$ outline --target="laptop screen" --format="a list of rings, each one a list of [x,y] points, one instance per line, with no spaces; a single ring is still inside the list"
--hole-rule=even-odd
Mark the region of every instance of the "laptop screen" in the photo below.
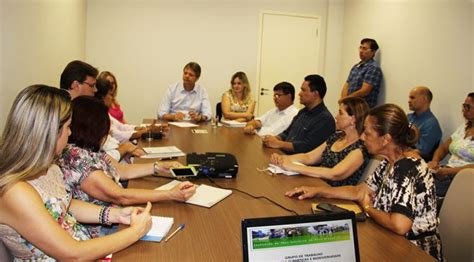
[[[283,261],[287,262],[314,261],[359,261],[358,244],[354,212],[345,212],[343,213],[325,213],[314,215],[293,216],[244,219],[241,224],[242,226],[242,240],[244,261]]]

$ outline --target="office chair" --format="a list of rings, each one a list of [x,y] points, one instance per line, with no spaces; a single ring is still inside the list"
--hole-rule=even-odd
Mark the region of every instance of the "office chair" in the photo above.
[[[361,183],[365,181],[368,176],[372,174],[379,165],[381,161],[382,160],[380,160],[376,158],[370,158],[368,163],[359,181],[359,183]]]
[[[446,194],[439,216],[440,221],[439,230],[441,238],[444,257],[449,261],[474,261],[474,218],[473,214],[474,210],[474,195],[473,191],[474,179],[474,168],[460,170],[454,178]]]
[[[220,121],[223,113],[222,112],[221,102],[219,102],[218,104],[217,102],[216,109],[216,119],[219,123]]]

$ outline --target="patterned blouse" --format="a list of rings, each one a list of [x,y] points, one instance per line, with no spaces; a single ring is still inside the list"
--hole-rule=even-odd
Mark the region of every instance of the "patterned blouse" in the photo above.
[[[46,175],[41,176],[33,180],[27,182],[34,187],[42,199],[46,208],[56,222],[76,240],[87,240],[91,238],[87,230],[83,225],[79,224],[73,216],[68,210],[71,200],[71,194],[66,189],[61,171],[58,166],[52,165],[48,170]],[[14,229],[4,224],[0,224],[0,240],[3,241],[17,261],[57,261],[44,253],[17,233]]]
[[[472,136],[465,138],[466,135],[465,130],[465,123],[464,125],[459,126],[455,132],[451,136],[452,141],[449,147],[449,152],[451,153],[451,157],[450,157],[447,165],[451,167],[458,167],[471,164],[474,164],[474,137]]]
[[[100,200],[96,199],[89,195],[81,189],[81,184],[93,171],[102,170],[105,174],[116,182],[120,187],[119,178],[120,178],[114,167],[112,166],[107,154],[104,152],[94,152],[72,145],[68,145],[62,153],[61,157],[59,158],[58,163],[64,175],[64,179],[67,187],[70,191],[75,199],[76,199],[102,206],[109,206],[113,203],[104,202]],[[100,236],[101,225],[97,225],[86,225],[92,237],[96,238],[96,237]]]
[[[435,258],[442,262],[441,243],[438,231],[438,223],[435,190],[433,177],[428,168],[424,160],[416,159],[408,157],[398,160],[391,168],[387,160],[383,160],[373,173],[367,178],[366,182],[369,188],[375,192],[374,204],[374,208],[385,212],[394,213],[399,213],[411,219],[413,222],[411,230],[406,236],[412,243],[418,246]]]
[[[343,132],[337,132],[330,136],[326,142],[327,145],[325,149],[322,154],[320,167],[332,168],[335,166],[345,158],[353,151],[359,149],[362,151],[364,161],[362,165],[350,176],[343,180],[337,181],[325,180],[329,185],[334,186],[356,185],[359,181],[367,165],[369,160],[369,156],[367,151],[364,145],[363,141],[359,140],[348,146],[341,151],[337,152],[331,150],[332,145],[340,138],[344,135]]]
[[[251,96],[245,101],[244,100],[242,104],[235,100],[230,90],[227,91],[223,94],[228,97],[230,101],[230,107],[232,112],[242,113],[247,111],[249,106],[253,103],[253,100]]]

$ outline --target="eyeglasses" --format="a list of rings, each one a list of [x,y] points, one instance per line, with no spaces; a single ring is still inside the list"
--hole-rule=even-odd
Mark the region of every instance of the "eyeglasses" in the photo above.
[[[83,81],[82,84],[86,84],[91,88],[96,88],[96,83],[92,84],[91,84],[87,82]]]
[[[363,51],[367,51],[372,49],[370,48],[368,48],[364,46],[360,46],[359,49],[359,50]]]
[[[466,103],[462,104],[463,109],[467,111],[472,110],[470,109],[474,108],[472,105],[468,104],[464,104]]]

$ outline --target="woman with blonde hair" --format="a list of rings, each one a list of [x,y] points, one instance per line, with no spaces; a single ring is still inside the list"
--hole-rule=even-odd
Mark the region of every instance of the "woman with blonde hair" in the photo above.
[[[231,120],[235,120],[241,122],[246,122],[254,118],[255,102],[252,97],[251,93],[250,86],[247,76],[244,72],[237,72],[232,76],[231,81],[231,88],[223,94],[221,102],[222,112],[225,119]]]
[[[112,102],[110,107],[109,108],[109,114],[121,123],[125,125],[126,122],[124,118],[124,114],[117,100],[118,83],[117,82],[116,77],[111,72],[107,71],[102,71],[97,78],[99,79],[108,81],[111,84],[112,88]]]
[[[17,260],[39,261],[70,260],[94,260],[123,249],[140,239],[151,227],[150,205],[148,202],[146,209],[138,208],[114,208],[102,207],[72,199],[71,194],[64,184],[62,173],[56,165],[52,164],[67,143],[72,114],[70,96],[66,91],[43,85],[34,85],[24,89],[16,98],[9,114],[0,143],[0,238]],[[109,224],[114,223],[131,224],[129,227],[107,237],[91,240],[88,232],[79,222]]]
[[[364,132],[361,138],[364,142],[369,153],[378,155],[384,158],[376,169],[364,182],[354,186],[332,187],[323,186],[315,187],[298,187],[286,192],[286,196],[302,199],[315,197],[344,199],[357,201],[364,211],[377,223],[395,233],[404,236],[436,259],[442,262],[441,243],[438,231],[438,223],[435,190],[433,177],[424,160],[410,148],[418,141],[419,133],[415,126],[410,125],[405,113],[399,106],[392,104],[385,104],[372,109],[365,120]]]

